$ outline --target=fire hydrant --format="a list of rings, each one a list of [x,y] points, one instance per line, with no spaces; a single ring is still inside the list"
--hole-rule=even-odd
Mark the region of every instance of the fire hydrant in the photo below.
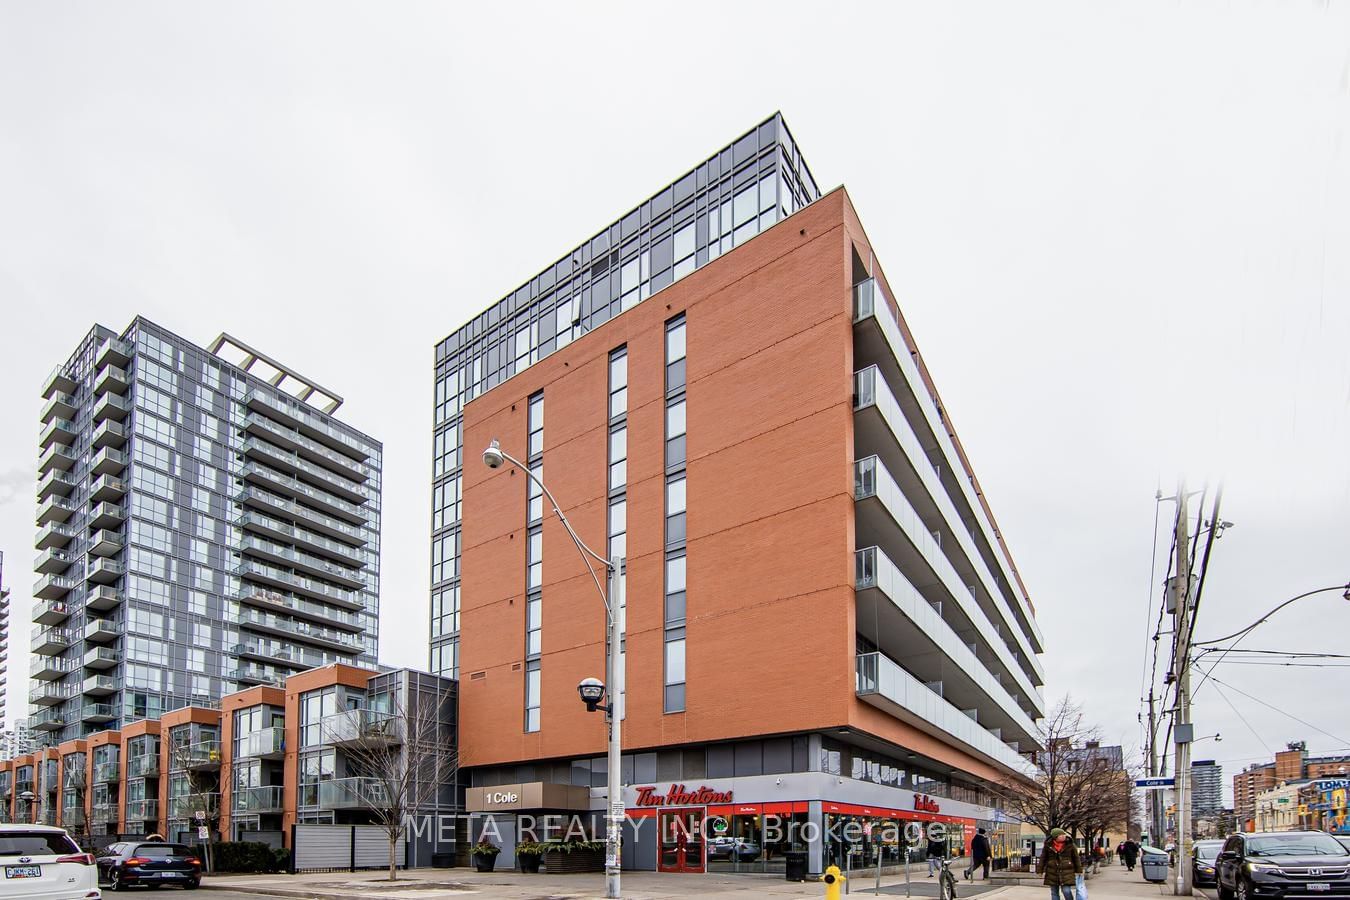
[[[820,879],[826,886],[825,900],[840,900],[842,883],[847,880],[838,866],[830,865]]]

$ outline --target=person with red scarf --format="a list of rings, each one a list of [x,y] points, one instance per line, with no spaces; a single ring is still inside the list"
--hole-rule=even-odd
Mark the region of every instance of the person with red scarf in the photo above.
[[[1075,844],[1068,839],[1067,832],[1061,828],[1055,828],[1050,831],[1049,840],[1045,843],[1040,859],[1041,868],[1044,874],[1043,884],[1050,888],[1050,900],[1075,900],[1076,878],[1084,872],[1081,856]]]

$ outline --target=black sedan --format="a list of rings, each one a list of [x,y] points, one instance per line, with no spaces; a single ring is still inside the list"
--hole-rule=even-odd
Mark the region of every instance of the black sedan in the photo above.
[[[1225,844],[1224,840],[1202,840],[1195,843],[1192,849],[1192,881],[1195,886],[1212,886],[1216,884],[1216,876],[1215,865],[1217,856]]]
[[[100,881],[107,884],[111,892],[139,885],[157,887],[167,884],[177,885],[187,889],[195,889],[200,885],[202,865],[196,851],[184,845],[159,842],[123,842],[110,845],[96,860]]]
[[[1220,900],[1256,900],[1261,897],[1276,900],[1292,897],[1350,897],[1350,852],[1331,836],[1323,832],[1269,832],[1237,835],[1228,838],[1217,859],[1217,890]]]

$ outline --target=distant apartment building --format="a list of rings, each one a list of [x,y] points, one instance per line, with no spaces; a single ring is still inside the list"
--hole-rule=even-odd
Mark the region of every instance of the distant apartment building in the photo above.
[[[1233,777],[1234,813],[1239,827],[1251,827],[1258,815],[1258,795],[1274,788],[1281,782],[1298,782],[1310,779],[1342,779],[1350,777],[1350,755],[1308,757],[1306,742],[1296,741],[1288,744],[1285,750],[1276,753],[1274,761],[1252,764]]]
[[[0,730],[0,759],[5,759],[31,752],[35,746],[32,733],[28,727],[26,721],[19,720],[11,727]]]
[[[226,334],[205,349],[139,317],[120,333],[96,325],[44,382],[41,418],[30,703],[30,724],[45,744],[60,744],[194,704],[209,705],[244,686],[282,683],[289,674],[330,663],[374,665],[378,633],[381,443],[334,418],[341,397]]]
[[[1223,796],[1222,766],[1214,760],[1192,761],[1191,768],[1192,808],[1194,817],[1214,816],[1224,809]]]
[[[6,727],[9,715],[7,702],[8,694],[8,669],[10,630],[10,592],[4,581],[4,554],[0,550],[0,741],[4,740],[4,735],[9,733]]]
[[[0,819],[57,824],[98,846],[121,836],[161,833],[171,840],[197,844],[198,829],[205,826],[213,840],[252,840],[290,848],[293,825],[355,825],[372,823],[382,799],[382,783],[360,750],[374,742],[394,748],[396,758],[424,761],[427,739],[452,756],[457,743],[457,683],[431,674],[404,669],[382,672],[335,663],[291,676],[281,685],[258,685],[224,696],[217,707],[186,706],[50,747],[0,760]],[[435,784],[427,783],[415,793],[411,814],[428,818],[427,824],[408,835],[407,862],[427,866],[433,853],[453,851],[457,835],[452,816],[462,808],[463,792],[453,771]],[[420,731],[407,729],[409,710],[434,708],[434,728]],[[438,815],[452,824],[441,827]],[[31,790],[36,800],[22,799]]]

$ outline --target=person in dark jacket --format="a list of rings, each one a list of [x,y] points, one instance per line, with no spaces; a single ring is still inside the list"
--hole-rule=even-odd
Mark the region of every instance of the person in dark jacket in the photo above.
[[[1081,857],[1075,844],[1068,839],[1067,832],[1060,828],[1052,829],[1041,853],[1040,862],[1044,875],[1043,884],[1050,887],[1050,900],[1075,900],[1076,879],[1084,870]]]
[[[947,851],[946,843],[930,839],[928,842],[926,853],[929,873],[929,877],[933,877],[934,873],[940,869],[942,860],[946,859]]]
[[[1122,844],[1121,851],[1121,856],[1125,863],[1128,871],[1133,871],[1140,852],[1140,845],[1132,840],[1128,839]]]
[[[983,867],[983,878],[987,881],[990,877],[990,870],[992,854],[990,844],[984,828],[977,828],[977,834],[973,839],[971,845],[971,866],[965,870],[964,876],[966,880],[972,880],[973,870]]]

